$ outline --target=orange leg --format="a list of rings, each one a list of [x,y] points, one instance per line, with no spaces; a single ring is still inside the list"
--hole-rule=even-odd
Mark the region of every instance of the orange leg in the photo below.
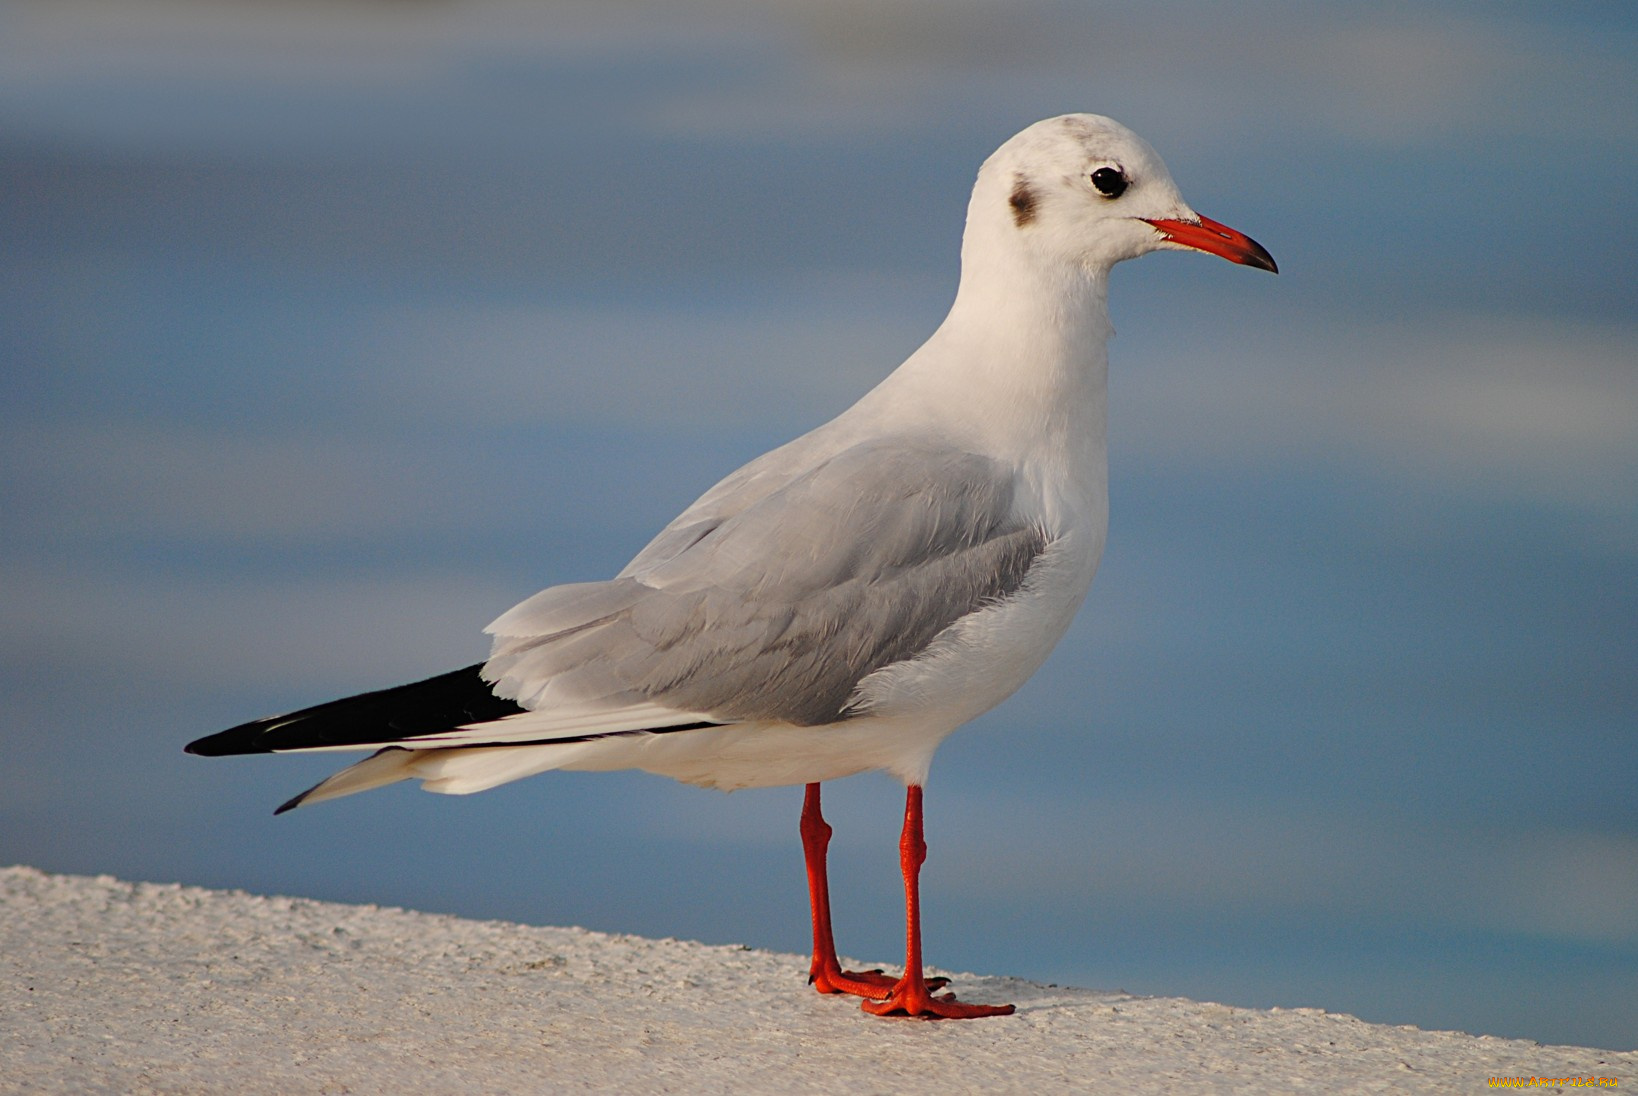
[[[831,925],[826,864],[826,852],[832,831],[820,812],[820,783],[809,783],[806,788],[800,827],[806,862],[812,915],[814,949],[809,982],[821,993],[847,993],[869,998],[885,998],[896,981],[879,970],[856,972],[842,971],[836,952]]]
[[[877,1015],[901,1014],[923,1018],[972,1018],[1012,1014],[1014,1005],[987,1006],[958,1003],[952,993],[934,997],[932,991],[940,986],[930,984],[923,978],[920,924],[919,871],[926,858],[926,846],[923,834],[922,802],[923,790],[920,785],[909,785],[907,793],[905,821],[900,843],[901,863],[905,883],[907,952],[904,975],[884,999],[863,1001],[862,1009]]]

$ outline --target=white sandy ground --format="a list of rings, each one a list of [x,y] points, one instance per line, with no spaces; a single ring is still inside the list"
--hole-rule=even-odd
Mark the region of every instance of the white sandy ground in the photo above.
[[[1260,1010],[1045,985],[1005,978],[956,975],[956,987],[970,1000],[1016,1002],[1016,1016],[967,1022],[886,1021],[863,1015],[853,1000],[815,995],[804,985],[805,958],[768,952],[195,888],[59,875],[16,867],[0,869],[0,1093],[255,1093],[834,1092],[1478,1092],[1492,1076],[1617,1077],[1623,1088],[1638,1084],[1638,1055],[1378,1025],[1314,1009]]]

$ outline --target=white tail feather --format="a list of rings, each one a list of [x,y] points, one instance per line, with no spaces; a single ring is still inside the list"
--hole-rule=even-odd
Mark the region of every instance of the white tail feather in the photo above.
[[[369,790],[410,778],[412,774],[410,766],[413,756],[409,751],[390,747],[334,774],[286,805],[290,807],[303,806]]]
[[[362,792],[407,779],[420,779],[424,790],[444,794],[463,795],[481,791],[534,774],[570,765],[598,743],[581,742],[558,745],[519,747],[478,747],[417,750],[390,747],[338,772],[291,801],[283,809],[294,808]]]
[[[409,775],[421,780],[423,790],[443,794],[461,795],[474,793],[542,772],[570,765],[598,742],[582,742],[557,745],[514,747],[479,747],[413,751]]]

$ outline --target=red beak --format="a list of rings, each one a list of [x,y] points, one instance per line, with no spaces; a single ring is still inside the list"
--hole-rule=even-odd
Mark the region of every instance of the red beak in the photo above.
[[[1169,241],[1191,248],[1217,255],[1236,263],[1255,267],[1278,274],[1276,262],[1267,250],[1246,235],[1201,215],[1197,223],[1171,219],[1143,219],[1159,231]]]

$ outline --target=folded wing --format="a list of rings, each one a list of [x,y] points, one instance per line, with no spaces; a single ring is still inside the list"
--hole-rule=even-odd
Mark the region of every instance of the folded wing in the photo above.
[[[548,589],[514,608],[489,627],[496,641],[483,675],[495,683],[495,693],[533,711],[658,705],[719,723],[766,721],[818,726],[863,714],[854,694],[861,679],[886,666],[916,656],[935,636],[964,616],[1014,593],[1046,546],[1045,533],[1014,515],[1012,471],[976,454],[900,443],[850,448],[737,509],[719,504],[715,514],[691,507],[614,581]]]

